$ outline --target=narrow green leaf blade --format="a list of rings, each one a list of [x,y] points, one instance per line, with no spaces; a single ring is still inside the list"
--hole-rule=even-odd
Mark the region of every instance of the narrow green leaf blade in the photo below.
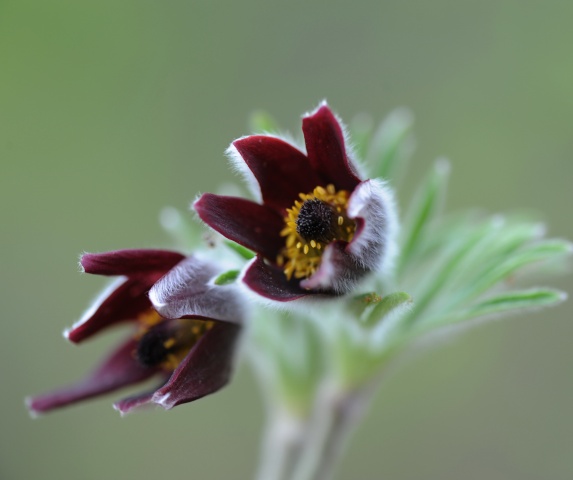
[[[565,257],[572,253],[572,246],[570,242],[563,240],[554,239],[536,242],[516,252],[503,261],[486,272],[475,283],[469,287],[465,293],[466,298],[470,297],[474,297],[486,291],[500,282],[506,279],[519,270],[525,267],[536,263],[545,262]]]
[[[498,316],[552,306],[556,305],[566,300],[567,296],[565,292],[553,289],[541,288],[505,292],[492,296],[477,303],[468,309],[458,313],[451,314],[445,317],[438,318],[428,322],[422,327],[424,331],[438,327],[459,323],[480,317],[491,316]]]
[[[412,133],[414,119],[412,114],[407,108],[398,108],[389,114],[379,127],[372,140],[370,148],[366,156],[366,161],[372,168],[375,177],[379,177],[390,180],[394,183],[398,179],[399,175],[398,171],[404,169],[409,158],[414,148],[414,141]]]
[[[532,290],[514,291],[508,292],[491,297],[477,304],[470,309],[466,316],[476,317],[487,315],[506,313],[511,311],[543,307],[554,305],[560,303],[568,297],[564,292],[552,289],[530,289]]]
[[[407,214],[407,221],[403,231],[402,244],[402,248],[398,266],[398,274],[400,275],[405,269],[422,240],[424,234],[430,223],[435,217],[439,211],[445,194],[449,172],[449,163],[444,160],[440,160],[435,165],[433,170],[421,186],[419,192]]]

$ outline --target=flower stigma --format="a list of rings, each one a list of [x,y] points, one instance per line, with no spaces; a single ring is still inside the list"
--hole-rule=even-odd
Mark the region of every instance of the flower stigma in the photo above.
[[[168,371],[176,369],[191,349],[201,338],[205,333],[213,327],[214,322],[195,319],[163,319],[155,312],[146,316],[142,323],[142,327],[136,337],[138,343],[133,355],[141,365],[148,367],[159,367]]]
[[[348,242],[352,241],[356,228],[355,222],[349,219],[346,214],[349,197],[349,192],[345,190],[336,191],[334,185],[330,184],[325,187],[318,186],[310,193],[299,193],[300,200],[296,200],[291,208],[287,208],[287,214],[284,218],[285,226],[279,235],[286,237],[285,246],[277,258],[277,263],[283,270],[289,281],[293,277],[297,279],[309,277],[317,270],[325,247],[330,243],[337,240]]]

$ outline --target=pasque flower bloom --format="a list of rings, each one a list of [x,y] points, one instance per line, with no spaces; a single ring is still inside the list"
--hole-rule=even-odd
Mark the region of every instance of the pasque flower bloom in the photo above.
[[[41,413],[141,382],[155,376],[161,379],[160,387],[117,402],[114,407],[124,413],[144,404],[155,403],[169,409],[177,405],[195,400],[221,389],[229,380],[242,319],[242,310],[233,288],[228,286],[214,286],[209,282],[221,271],[214,265],[192,256],[187,257],[175,252],[160,250],[124,250],[98,254],[86,254],[80,259],[84,272],[102,275],[122,275],[120,279],[111,286],[77,324],[64,334],[73,343],[81,342],[106,328],[125,321],[133,322],[134,332],[112,352],[93,372],[77,383],[50,393],[28,399],[29,409],[34,413]]]
[[[326,104],[322,104],[317,110],[303,118],[302,127],[306,148],[306,153],[279,137],[268,135],[256,135],[240,138],[231,145],[229,152],[236,164],[258,182],[262,204],[240,198],[204,194],[194,203],[194,208],[205,223],[226,237],[256,252],[257,256],[244,272],[243,281],[251,289],[264,297],[278,301],[290,301],[312,294],[338,295],[348,292],[368,273],[379,268],[388,268],[397,222],[392,194],[382,181],[374,180],[361,180],[348,152],[342,126]]]

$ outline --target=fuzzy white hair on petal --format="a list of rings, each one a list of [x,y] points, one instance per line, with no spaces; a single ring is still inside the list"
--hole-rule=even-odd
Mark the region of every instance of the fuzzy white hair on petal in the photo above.
[[[239,175],[247,185],[248,188],[256,201],[260,203],[262,202],[262,195],[258,181],[236,148],[233,143],[236,141],[251,137],[253,135],[247,135],[237,139],[229,146],[225,152],[233,171]],[[265,133],[256,135],[277,139],[289,144],[306,155],[306,147],[298,142],[289,134]]]
[[[260,203],[262,200],[262,194],[257,180],[251,170],[250,170],[235,146],[232,143],[227,149],[225,153],[228,159],[230,165],[233,171],[240,176],[247,186],[256,201]],[[243,136],[236,140],[238,140],[249,137],[248,136]]]
[[[364,225],[362,229],[349,244],[348,249],[349,253],[353,255],[358,263],[368,270],[381,270],[387,273],[392,272],[398,252],[397,239],[399,228],[397,209],[393,193],[386,183],[378,179],[372,179],[361,183],[350,196],[347,212],[350,219],[363,219]]]
[[[92,317],[106,299],[117,289],[128,280],[126,276],[120,276],[109,283],[96,297],[91,304],[82,315],[78,321],[74,323],[71,327],[64,330],[63,335],[65,339],[69,339],[70,332],[81,326]]]
[[[213,286],[212,279],[220,273],[220,269],[209,263],[194,257],[188,257],[179,263],[154,285],[149,292],[149,297],[153,305],[160,314],[167,318],[176,318],[196,316],[237,323],[241,323],[243,318],[243,309],[239,301],[236,290],[233,286]]]

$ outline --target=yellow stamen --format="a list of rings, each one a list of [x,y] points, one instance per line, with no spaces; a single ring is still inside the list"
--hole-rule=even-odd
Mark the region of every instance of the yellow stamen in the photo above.
[[[323,251],[328,242],[322,243],[314,239],[306,239],[301,237],[297,230],[297,222],[299,214],[304,203],[310,200],[319,200],[331,206],[337,214],[336,221],[337,229],[331,241],[340,240],[348,242],[352,240],[356,227],[355,222],[347,218],[346,211],[348,204],[349,192],[344,190],[337,191],[333,184],[325,186],[317,186],[311,193],[302,193],[298,195],[299,199],[295,200],[292,207],[287,209],[283,228],[279,235],[285,237],[285,246],[279,254],[276,261],[283,270],[288,280],[293,278],[299,279],[306,278],[312,275],[319,267]]]

